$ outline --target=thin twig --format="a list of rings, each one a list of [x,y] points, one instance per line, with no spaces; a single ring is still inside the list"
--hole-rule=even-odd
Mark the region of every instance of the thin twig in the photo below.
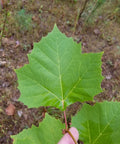
[[[74,34],[75,34],[78,22],[80,20],[81,16],[84,11],[86,7],[87,3],[89,0],[85,0],[85,2],[82,9],[79,8],[79,11],[76,18],[74,26]]]
[[[80,12],[78,17],[78,21],[80,19],[84,11],[89,0],[85,0],[83,7]]]
[[[2,45],[2,38],[5,30],[5,26],[7,19],[7,9],[5,7],[5,17],[2,30],[1,34],[0,43],[0,48]]]
[[[86,20],[86,22],[87,22],[93,13],[98,1],[96,0],[96,1],[91,11]]]
[[[77,142],[72,134],[68,129],[67,131],[69,135],[70,135],[73,140],[75,144],[77,144]]]

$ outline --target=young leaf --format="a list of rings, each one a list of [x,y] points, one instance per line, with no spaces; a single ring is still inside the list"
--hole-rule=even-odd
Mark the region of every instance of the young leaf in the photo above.
[[[76,127],[78,129],[79,133],[79,137],[84,143],[85,144],[119,144],[120,142],[120,104],[119,102],[105,102],[101,103],[97,103],[93,106],[91,106],[87,104],[86,103],[74,118],[73,116],[72,122],[72,126]]]
[[[82,54],[81,51],[81,44],[78,44],[71,39],[73,38],[68,38],[63,34],[59,30],[55,24],[54,30],[50,33],[39,42],[34,44],[34,48],[31,54],[28,55],[29,60],[29,64],[20,69],[16,71],[18,78],[19,87],[21,94],[20,101],[24,102],[29,108],[33,107],[46,106],[53,106],[58,108],[62,110],[67,106],[77,101],[82,101],[80,102],[91,100],[93,99],[93,97],[101,92],[101,82],[103,78],[101,75],[101,59],[102,53],[98,53]]]
[[[62,129],[64,129],[64,125],[59,121],[61,120],[55,120],[57,119],[53,118],[47,114],[46,114],[45,118],[39,125],[39,127],[32,126],[32,128],[25,130],[24,130],[20,133],[17,135],[11,136],[13,139],[14,144],[57,144],[59,140],[60,140],[63,135],[62,134]]]

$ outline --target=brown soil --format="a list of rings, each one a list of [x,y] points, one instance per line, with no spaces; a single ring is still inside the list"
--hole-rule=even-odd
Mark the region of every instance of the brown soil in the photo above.
[[[77,14],[79,7],[79,2],[70,1],[54,0],[44,0],[38,1],[38,0],[30,2],[30,0],[24,1],[18,1],[16,2],[11,0],[9,4],[1,10],[0,17],[0,31],[2,31],[2,26],[1,26],[4,22],[5,12],[5,8],[10,13],[7,18],[7,22],[5,26],[4,36],[2,40],[2,45],[0,48],[0,144],[12,144],[12,140],[9,135],[17,134],[25,128],[31,127],[32,124],[38,125],[38,124],[43,118],[44,113],[45,109],[44,107],[29,109],[22,103],[17,101],[20,95],[20,93],[17,87],[17,78],[14,70],[21,67],[28,62],[27,55],[33,48],[33,42],[37,42],[51,30],[56,22],[59,28],[63,32],[68,36],[72,36],[77,42],[82,42],[83,52],[98,52],[105,51],[102,59],[103,63],[102,67],[104,79],[102,83],[102,87],[104,92],[100,94],[95,97],[95,101],[101,101],[105,100],[112,101],[120,101],[120,24],[116,19],[120,17],[114,18],[114,13],[101,13],[101,16],[95,18],[93,25],[89,24],[85,25],[84,18],[80,20],[79,24],[77,26],[75,31],[76,20]],[[17,22],[16,17],[16,12],[26,8],[26,13],[32,16],[31,26],[29,29],[25,29]],[[11,116],[7,115],[5,111],[9,104],[12,103],[15,107],[15,113]],[[74,114],[77,109],[79,109],[79,104],[77,103],[68,109],[68,115],[72,113]],[[47,108],[47,111],[51,114],[57,117],[62,117],[62,113],[57,110],[51,113],[51,108]],[[73,111],[73,107],[75,107],[75,111]]]

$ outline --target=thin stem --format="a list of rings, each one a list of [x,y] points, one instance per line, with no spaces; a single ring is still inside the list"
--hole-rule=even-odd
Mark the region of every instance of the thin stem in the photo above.
[[[77,144],[77,143],[74,137],[70,131],[69,131],[68,127],[66,114],[65,110],[64,109],[64,114],[65,124],[65,128],[66,126],[65,130],[71,137],[73,140],[75,144]]]
[[[84,4],[83,5],[82,9],[80,8],[79,8],[75,22],[74,27],[74,34],[75,34],[79,20],[80,20],[81,16],[84,11],[89,0],[85,0]]]
[[[80,12],[78,18],[80,19],[82,14],[83,14],[84,11],[89,0],[85,0],[83,7]]]
[[[70,131],[69,132],[67,122],[66,113],[64,109],[64,113],[65,123],[66,129],[65,130],[71,137],[73,140],[75,144],[77,144],[77,143],[74,137]]]
[[[96,0],[95,4],[94,4],[93,8],[88,16],[86,20],[87,23],[92,14],[93,13],[98,1]]]
[[[64,109],[64,114],[65,122],[66,130],[68,130],[67,120],[66,115],[66,113]]]
[[[77,11],[77,14],[74,25],[74,29],[73,34],[75,34],[77,25],[78,23],[79,15],[80,9],[78,13]]]
[[[69,135],[70,135],[73,140],[75,144],[77,144],[77,142],[71,132],[69,130],[67,131]]]
[[[5,17],[3,26],[1,35],[0,42],[0,48],[2,45],[2,38],[5,30],[5,26],[7,19],[7,8],[5,6]]]

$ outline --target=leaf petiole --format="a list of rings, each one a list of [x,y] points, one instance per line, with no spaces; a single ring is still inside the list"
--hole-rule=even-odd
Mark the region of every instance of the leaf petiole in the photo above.
[[[77,144],[77,143],[74,137],[70,131],[69,131],[67,122],[66,113],[64,109],[64,113],[65,123],[65,128],[66,126],[65,131],[66,132],[70,135],[73,140],[75,144]]]
[[[67,132],[71,137],[73,140],[75,144],[78,144],[71,132],[68,130],[67,131]]]
[[[66,112],[64,111],[65,124],[65,128],[66,127],[65,129],[67,132],[68,128],[66,115]]]

